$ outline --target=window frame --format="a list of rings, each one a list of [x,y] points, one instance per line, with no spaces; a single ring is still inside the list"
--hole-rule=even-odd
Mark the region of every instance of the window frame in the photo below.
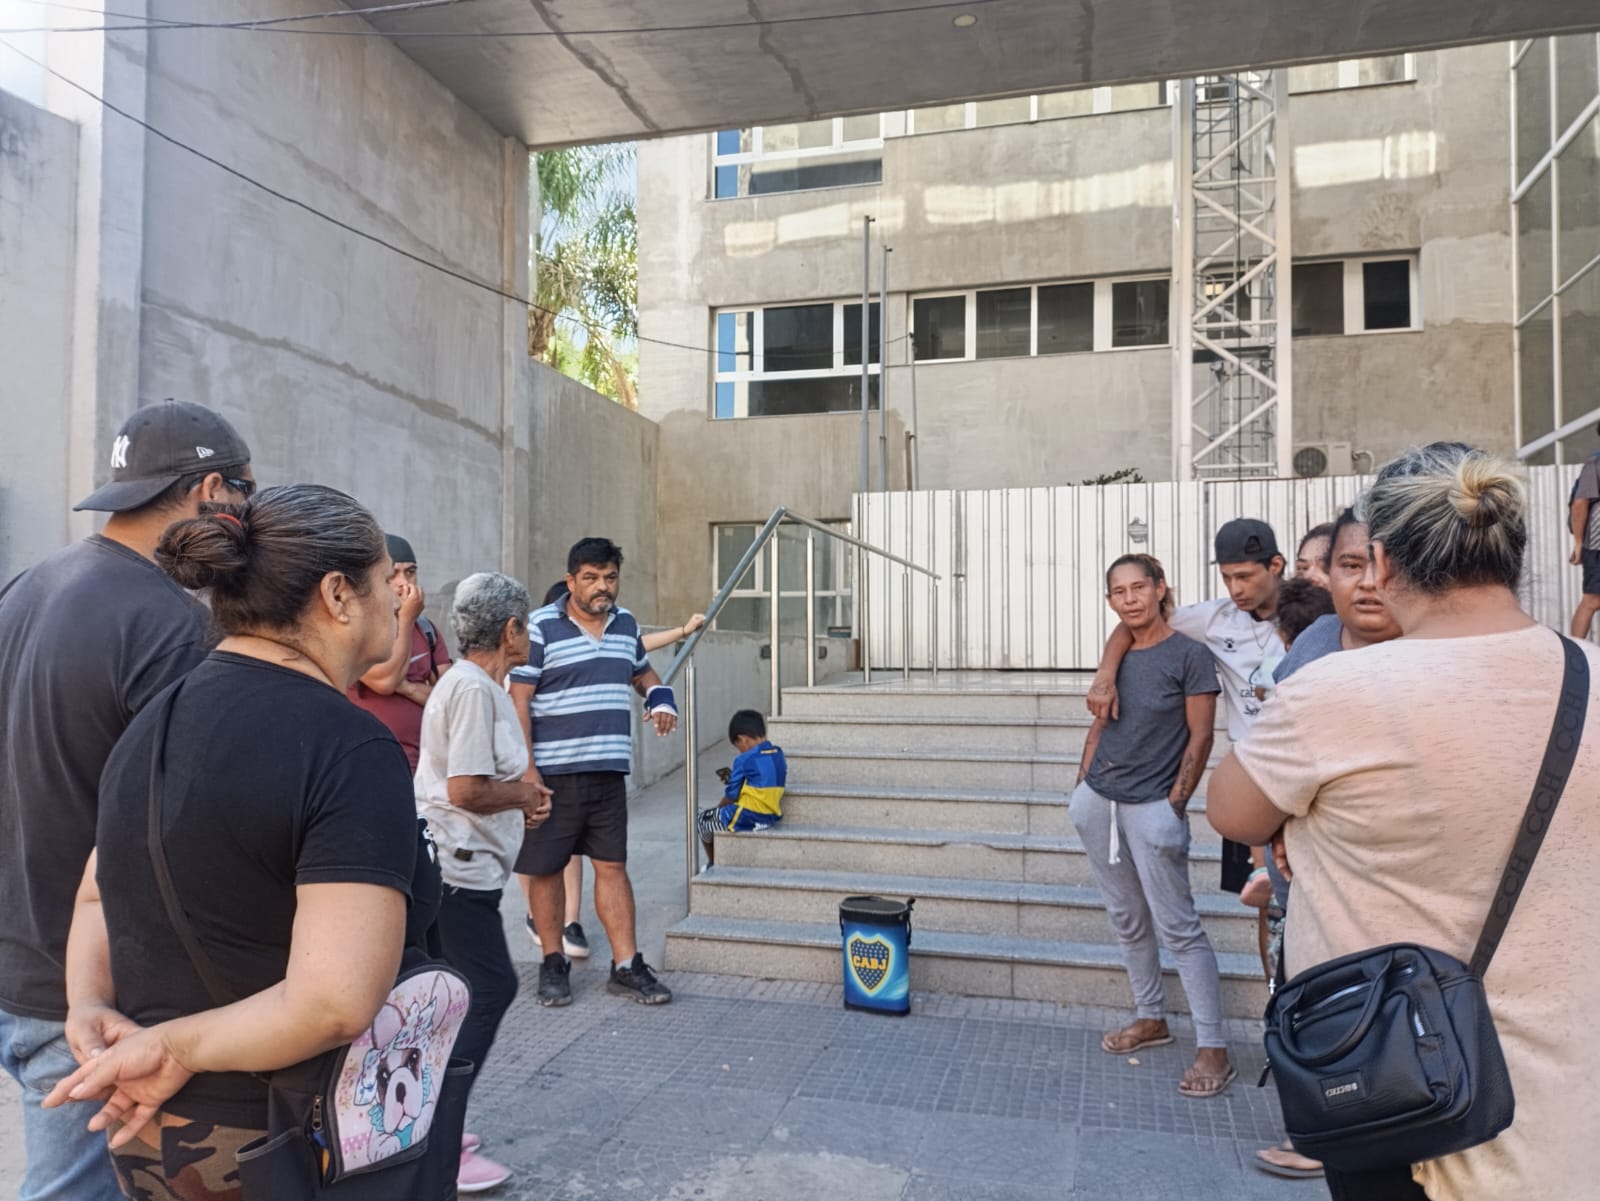
[[[1292,263],[1294,267],[1340,262],[1342,270],[1343,330],[1338,333],[1315,333],[1295,335],[1296,339],[1315,338],[1379,336],[1422,332],[1424,325],[1421,305],[1420,252],[1396,252],[1348,257],[1344,256],[1331,256],[1297,259]],[[1366,329],[1365,264],[1404,261],[1408,266],[1409,302],[1409,324],[1403,326]]]
[[[1397,56],[1402,58],[1402,78],[1364,83],[1360,81],[1360,67],[1363,62],[1397,57],[1393,55],[1371,55],[1357,58],[1333,60],[1338,72],[1338,80],[1332,87],[1295,88],[1291,86],[1290,95],[1307,95],[1330,94],[1352,90],[1413,84],[1417,81],[1416,66],[1417,55],[1413,51]]]
[[[709,135],[710,154],[707,184],[709,201],[752,199],[750,193],[721,196],[716,194],[716,176],[719,168],[744,166],[772,162],[817,159],[877,149],[881,153],[885,140],[885,128],[890,115],[887,111],[876,114],[879,132],[876,137],[848,139],[844,136],[844,121],[857,118],[834,117],[829,119],[832,124],[832,140],[828,146],[788,150],[767,150],[764,145],[766,126],[749,126],[752,150],[726,154],[718,151],[717,140],[721,131],[712,131]],[[880,183],[833,184],[828,188],[798,189],[794,191],[823,191],[835,187],[877,187]],[[760,195],[782,195],[790,192],[779,191]],[[780,122],[775,124],[805,124],[810,122]],[[869,117],[874,114],[858,114]]]
[[[844,363],[844,312],[847,307],[861,305],[859,296],[843,299],[772,302],[762,305],[732,305],[711,309],[712,367],[708,417],[714,421],[751,419],[749,412],[738,412],[740,401],[736,391],[733,414],[725,418],[717,415],[717,388],[721,384],[860,377],[861,363]],[[765,310],[824,304],[832,306],[832,367],[797,370],[765,370]],[[724,354],[719,344],[719,318],[725,314],[750,314],[750,370],[722,371],[721,364]],[[859,409],[827,413],[757,414],[755,418],[859,415]],[[868,375],[875,378],[881,375],[883,349],[880,345],[878,359],[869,363]],[[868,307],[868,312],[880,302],[874,297]],[[869,409],[875,413],[877,406],[869,401]],[[869,336],[867,353],[870,357],[871,340]],[[735,363],[742,356],[734,353]]]
[[[1050,279],[1025,283],[998,284],[910,293],[905,299],[908,333],[914,333],[915,307],[917,301],[962,297],[965,303],[965,353],[962,357],[915,358],[919,367],[962,362],[997,362],[1025,358],[1055,358],[1086,354],[1170,349],[1172,345],[1170,316],[1168,323],[1168,337],[1165,342],[1136,346],[1113,346],[1112,303],[1114,284],[1160,281],[1171,283],[1167,273],[1151,272],[1086,279]],[[1093,334],[1091,349],[1040,352],[1038,297],[1040,288],[1089,285],[1093,288]],[[980,293],[1018,290],[1028,288],[1030,295],[1029,349],[1026,355],[977,357],[977,298]]]

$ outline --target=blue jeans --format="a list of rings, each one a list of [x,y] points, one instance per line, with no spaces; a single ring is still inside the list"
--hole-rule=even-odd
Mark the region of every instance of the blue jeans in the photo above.
[[[23,1088],[24,1148],[27,1166],[17,1201],[121,1201],[122,1193],[116,1181],[104,1133],[89,1132],[87,1122],[98,1110],[96,1103],[80,1102],[49,1110],[41,1109],[41,1102],[58,1081],[78,1067],[64,1036],[63,1023],[15,1015],[0,1008],[0,1064]]]

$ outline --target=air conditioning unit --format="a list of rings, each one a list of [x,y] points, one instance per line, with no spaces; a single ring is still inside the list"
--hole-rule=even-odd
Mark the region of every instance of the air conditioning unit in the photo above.
[[[1352,444],[1347,442],[1330,442],[1326,443],[1304,444],[1296,447],[1292,461],[1292,466],[1295,476],[1302,478],[1312,478],[1354,474]]]

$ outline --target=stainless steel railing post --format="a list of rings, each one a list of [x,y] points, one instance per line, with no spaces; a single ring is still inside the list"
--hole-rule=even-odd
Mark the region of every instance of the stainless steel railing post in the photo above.
[[[910,586],[910,572],[902,570],[902,679],[909,682],[911,650],[911,628],[912,610]]]
[[[815,687],[816,641],[815,618],[815,532],[808,528],[806,534],[806,616],[805,620],[806,642],[806,687]]]
[[[930,664],[932,679],[936,682],[938,678],[939,664],[940,633],[939,628],[939,582],[937,577],[930,577]]]
[[[771,670],[769,715],[775,717],[781,715],[780,640],[780,617],[781,613],[780,560],[781,526],[774,533],[770,541],[770,551],[771,605],[770,612]]]
[[[687,911],[691,901],[692,882],[698,871],[699,840],[697,826],[698,807],[697,786],[697,700],[694,659],[686,661],[683,673],[684,706],[683,733],[685,752],[686,811],[686,881],[685,902]]]

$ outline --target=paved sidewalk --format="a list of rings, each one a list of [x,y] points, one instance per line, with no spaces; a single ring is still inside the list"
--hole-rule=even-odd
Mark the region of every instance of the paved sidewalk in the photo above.
[[[1323,1198],[1322,1184],[1274,1181],[1249,1167],[1253,1151],[1279,1137],[1275,1097],[1253,1086],[1262,1060],[1252,1022],[1229,1027],[1240,1078],[1223,1099],[1187,1101],[1174,1088],[1193,1051],[1188,1022],[1174,1021],[1179,1043],[1125,1059],[1101,1052],[1099,1034],[1128,1015],[1079,1007],[915,994],[910,1018],[845,1012],[839,986],[682,975],[665,977],[677,995],[669,1007],[641,1007],[603,992],[608,953],[587,893],[584,913],[595,956],[573,968],[574,1005],[545,1011],[533,1003],[537,958],[522,926],[522,899],[510,888],[504,914],[523,985],[475,1093],[471,1121],[489,1153],[516,1169],[512,1182],[491,1196],[510,1201],[628,1198],[698,1201],[956,1201],[1162,1201],[1176,1195],[1190,1201]],[[666,929],[683,914],[683,792],[679,775],[641,794],[633,803],[630,849],[640,914],[640,945],[658,965]],[[18,1124],[10,1081],[0,1077],[0,1196],[12,1195],[20,1174]],[[702,780],[723,759],[707,755]]]

